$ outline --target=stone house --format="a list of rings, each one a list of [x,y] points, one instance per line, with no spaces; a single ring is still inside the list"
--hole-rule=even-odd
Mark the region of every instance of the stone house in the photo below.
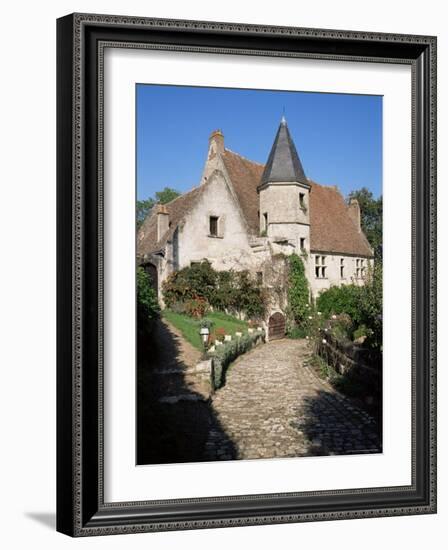
[[[144,266],[152,275],[161,298],[162,282],[173,272],[195,262],[209,261],[216,270],[249,270],[265,287],[273,289],[282,277],[284,258],[293,253],[302,255],[311,291],[314,296],[330,286],[352,283],[363,284],[369,263],[373,261],[373,251],[361,229],[359,204],[355,199],[347,206],[337,187],[321,185],[307,178],[287,125],[286,120],[282,118],[266,165],[250,160],[226,148],[221,130],[214,131],[209,138],[208,154],[199,186],[168,203],[154,207],[146,218],[137,235],[137,255],[139,264]],[[271,313],[285,309],[285,294],[273,292],[269,308]]]

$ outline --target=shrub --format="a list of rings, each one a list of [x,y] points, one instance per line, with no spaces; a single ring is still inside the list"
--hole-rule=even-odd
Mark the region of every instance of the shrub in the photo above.
[[[166,306],[171,309],[194,316],[204,315],[209,306],[216,310],[235,313],[242,312],[248,317],[259,318],[263,317],[265,312],[265,299],[263,291],[252,278],[248,271],[237,272],[231,271],[215,271],[208,262],[198,263],[171,274],[163,284],[163,293]]]
[[[175,302],[170,305],[170,310],[174,312],[175,313],[181,314],[185,314],[186,307],[184,302]]]
[[[305,338],[308,334],[308,332],[305,327],[301,326],[300,327],[296,326],[293,326],[288,328],[287,333],[288,338],[295,339],[301,339]]]
[[[359,297],[362,287],[351,285],[343,285],[339,287],[335,286],[331,287],[320,294],[317,299],[316,304],[318,311],[321,311],[324,317],[328,318],[333,314],[348,314],[352,320],[355,320],[358,313],[359,301]]]
[[[289,308],[293,318],[296,323],[301,324],[305,319],[309,309],[309,290],[308,281],[306,277],[304,265],[302,260],[298,255],[294,254],[289,257],[289,268],[288,283],[289,281],[288,296]]]
[[[215,286],[215,290],[211,299],[211,304],[213,308],[222,311],[228,310],[233,311],[237,310],[238,300],[238,293],[235,284],[235,274],[231,271],[220,271],[216,273]]]
[[[354,330],[353,335],[353,340],[357,340],[362,339],[360,338],[366,339],[367,337],[372,335],[372,333],[371,329],[369,329],[363,324],[358,327],[358,328]]]
[[[209,303],[205,298],[201,297],[196,297],[186,301],[184,305],[184,311],[186,315],[196,318],[202,318],[209,309]]]
[[[208,262],[205,261],[182,269],[169,276],[162,286],[165,304],[171,308],[174,303],[179,302],[184,303],[189,300],[199,298],[204,298],[209,304],[216,284],[216,273]]]
[[[144,330],[149,331],[151,327],[152,321],[156,319],[160,310],[156,292],[152,285],[151,277],[142,267],[138,267],[136,280],[137,286],[137,306],[138,324],[139,328],[143,328]]]
[[[257,285],[250,275],[248,271],[234,272],[236,291],[235,302],[232,307],[235,309],[244,312],[248,318],[253,318],[258,319],[263,318],[265,311],[265,301],[262,287]]]
[[[216,340],[220,341],[224,341],[224,338],[226,334],[227,334],[225,329],[221,327],[219,327],[215,330],[213,331],[210,337],[210,339],[213,343]]]
[[[221,387],[225,382],[225,376],[227,367],[239,356],[248,351],[261,340],[264,340],[265,335],[264,331],[255,332],[257,333],[243,335],[242,337],[233,339],[216,348],[216,350],[211,355],[213,361],[214,383],[214,387],[217,388]]]
[[[346,285],[339,287],[333,287],[321,293],[317,299],[317,307],[327,319],[334,314],[347,314],[352,322],[351,331],[356,339],[355,333],[360,336],[366,336],[365,346],[381,349],[382,343],[382,265],[378,262],[373,269],[369,269],[364,286]]]
[[[360,294],[359,301],[359,310],[356,319],[358,325],[365,325],[367,331],[365,345],[378,349],[382,349],[382,327],[383,323],[382,314],[383,307],[382,292],[382,266],[380,262],[377,262],[374,268],[369,270],[366,283]]]

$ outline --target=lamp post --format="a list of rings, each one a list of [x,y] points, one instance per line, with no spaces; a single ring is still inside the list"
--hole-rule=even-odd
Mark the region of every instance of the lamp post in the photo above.
[[[203,342],[204,350],[205,351],[206,351],[209,337],[210,332],[208,327],[207,326],[203,326],[200,330],[200,334]]]

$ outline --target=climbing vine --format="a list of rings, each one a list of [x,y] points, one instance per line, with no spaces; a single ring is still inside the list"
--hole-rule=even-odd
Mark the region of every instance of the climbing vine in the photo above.
[[[294,254],[288,258],[289,263],[288,290],[288,295],[289,309],[292,317],[295,322],[300,325],[305,319],[308,312],[309,304],[309,287],[307,277],[306,277],[304,264],[301,258],[298,255]]]

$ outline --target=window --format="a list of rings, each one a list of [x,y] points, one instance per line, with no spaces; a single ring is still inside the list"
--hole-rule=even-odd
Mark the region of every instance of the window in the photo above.
[[[326,278],[326,268],[327,270],[326,263],[326,256],[322,256],[321,259],[322,266],[321,270],[322,274],[322,278]]]
[[[344,260],[342,257],[340,260],[340,278],[343,279],[344,277]]]
[[[263,273],[260,271],[256,273],[257,284],[260,285],[264,284],[263,283]]]
[[[302,252],[305,251],[305,238],[300,238],[300,249]]]
[[[263,230],[266,231],[267,231],[268,227],[268,214],[266,211],[263,215],[263,224],[264,222]]]
[[[327,270],[326,261],[326,256],[322,256],[316,255],[315,258],[315,274],[316,278],[326,278],[326,268]]]
[[[356,272],[356,278],[359,278],[364,279],[366,274],[366,260],[364,259],[356,259],[356,269],[355,274]]]
[[[214,216],[210,216],[209,221],[209,234],[212,236],[218,236],[218,217]]]
[[[299,193],[299,201],[300,207],[303,211],[304,210],[306,209],[305,200],[305,194],[303,193]]]

